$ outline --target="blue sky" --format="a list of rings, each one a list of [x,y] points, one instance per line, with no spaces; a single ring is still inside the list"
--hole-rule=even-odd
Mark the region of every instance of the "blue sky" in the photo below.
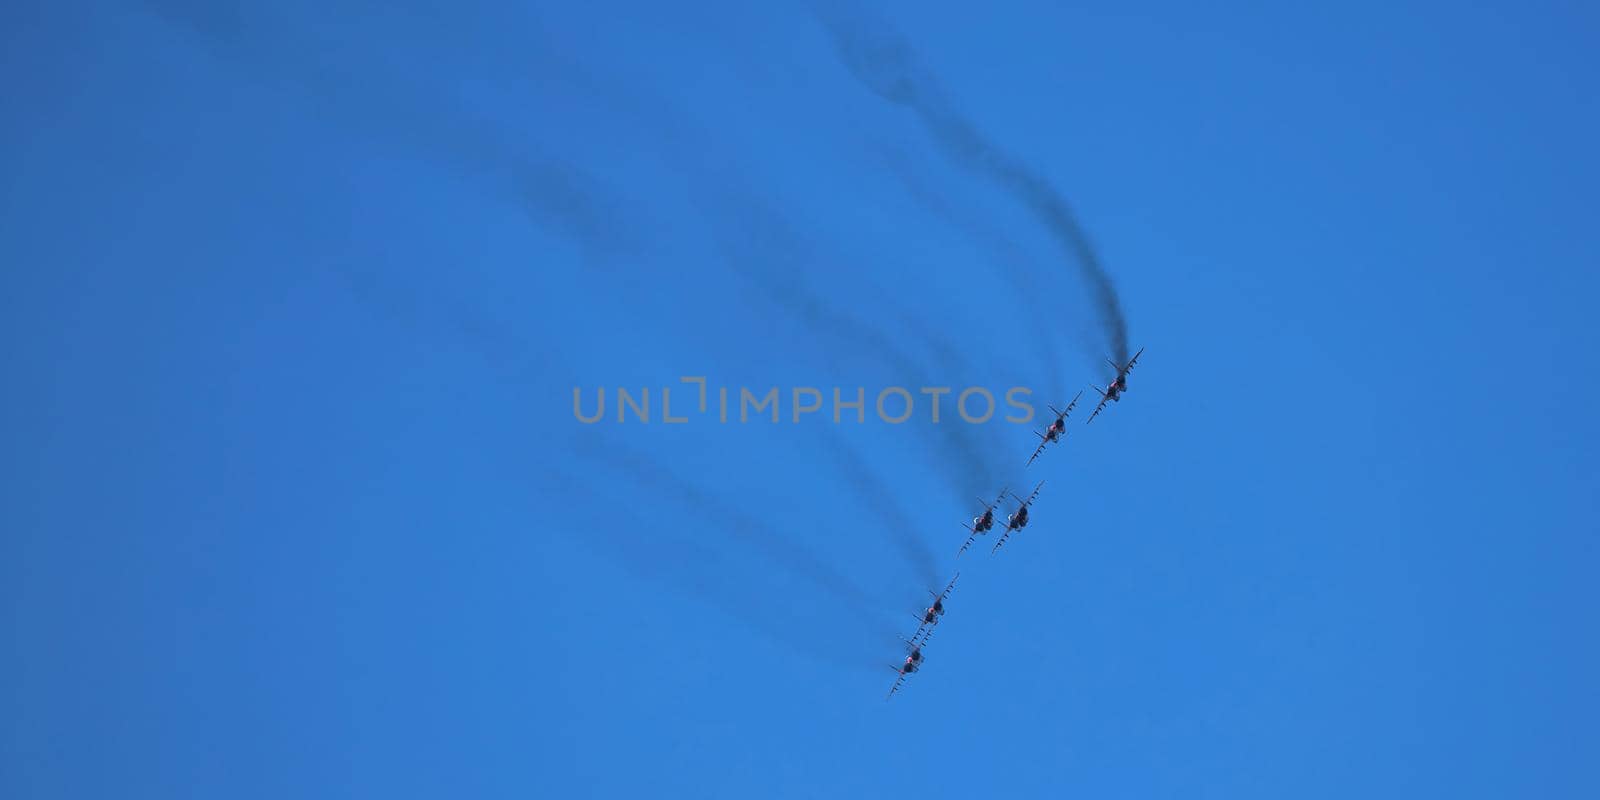
[[[1018,199],[855,78],[819,16],[803,5],[340,4],[149,3],[26,3],[5,12],[0,324],[7,402],[0,459],[0,794],[10,797],[597,796],[1593,797],[1597,791],[1596,482],[1596,156],[1596,12],[1577,3],[1357,4],[1311,10],[1224,3],[835,6],[820,15],[870,42],[900,37],[945,106],[1069,201],[1119,290],[1133,347],[1148,347],[1126,397],[1088,427],[1083,403],[1066,442],[1023,470],[1034,440],[1024,425],[845,424],[577,423],[572,388],[676,386],[688,374],[730,387],[1030,386],[1042,406],[1103,380],[1105,337],[1074,260]],[[998,553],[955,555],[978,496],[1045,480],[1032,524]],[[923,671],[883,701],[923,590],[962,572]]]

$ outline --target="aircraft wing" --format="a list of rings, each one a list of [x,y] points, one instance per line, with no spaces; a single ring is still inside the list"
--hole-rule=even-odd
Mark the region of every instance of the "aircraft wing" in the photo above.
[[[968,538],[958,551],[958,556],[962,554],[965,550],[969,548],[979,534],[979,532],[972,525],[963,524],[964,527],[969,530],[970,533]]]
[[[1042,487],[1044,481],[1040,481],[1039,483],[1027,499],[1021,501],[1024,506],[1030,505],[1037,497]]]
[[[886,696],[886,700],[894,695],[904,682],[907,674],[903,670],[896,669],[898,676],[890,691]]]
[[[959,557],[975,540],[977,534],[973,532],[957,552]]]
[[[919,623],[917,628],[912,637],[908,639],[901,637],[901,641],[910,649],[915,649],[921,646],[925,646],[930,638],[935,626],[937,625],[937,621],[930,623],[922,622],[919,618]]]
[[[1122,369],[1122,373],[1125,374],[1131,371],[1140,355],[1142,354],[1144,348],[1141,348],[1128,362],[1126,366]]]
[[[1095,410],[1086,422],[1086,424],[1091,423],[1096,416],[1105,408],[1109,398],[1103,395],[1102,399]]]
[[[1041,444],[1036,449],[1027,463],[1030,466],[1044,450],[1049,441],[1041,436]]]
[[[937,600],[942,601],[948,597],[956,582],[959,577],[959,573],[956,574],[942,592],[937,595]]]
[[[1002,545],[1006,542],[1012,530],[1008,528],[997,541],[991,551],[991,555],[998,551]]]
[[[908,653],[926,646],[937,624],[936,622],[931,624],[919,622],[918,627],[911,638],[899,637],[905,646]]]
[[[901,636],[901,641],[906,644],[908,648],[914,648],[919,640],[923,638],[924,634],[930,630],[930,624],[922,621],[918,616],[918,626],[910,639],[906,639]]]
[[[1071,413],[1074,408],[1081,397],[1082,391],[1080,390],[1073,400],[1068,404],[1066,410],[1060,414],[1063,418]]]

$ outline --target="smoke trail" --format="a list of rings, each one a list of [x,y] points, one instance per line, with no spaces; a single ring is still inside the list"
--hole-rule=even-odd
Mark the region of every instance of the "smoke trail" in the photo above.
[[[894,633],[855,585],[768,527],[744,515],[638,453],[626,451],[610,440],[596,441],[590,431],[584,442],[570,442],[569,452],[606,463],[652,487],[679,497],[698,512],[709,528],[734,531],[737,539],[753,546],[767,558],[845,601],[852,621],[867,627],[857,631],[853,625],[828,624],[834,647],[825,647],[816,637],[800,633],[798,609],[806,607],[773,595],[766,586],[739,587],[732,578],[750,571],[729,564],[726,547],[707,547],[697,540],[665,535],[660,527],[626,516],[628,506],[597,495],[593,487],[547,467],[541,470],[542,485],[555,490],[561,505],[570,505],[574,496],[582,495],[587,501],[579,505],[605,511],[586,520],[584,533],[592,535],[598,525],[624,547],[598,546],[591,548],[637,575],[666,583],[674,591],[719,610],[746,627],[811,658],[837,666],[860,667],[866,662],[843,656],[840,650],[889,639]],[[359,298],[409,328],[435,327],[454,334],[491,362],[510,361],[521,368],[511,378],[533,378],[536,372],[550,369],[557,356],[532,350],[515,334],[457,304],[444,303],[439,294],[423,296],[382,280],[379,276],[338,265],[336,272],[350,281]],[[846,642],[858,631],[868,636]]]
[[[528,157],[511,138],[439,98],[419,98],[409,91],[413,84],[368,70],[358,77],[347,74],[334,60],[334,52],[300,40],[289,27],[267,31],[235,12],[209,16],[207,4],[156,3],[167,19],[199,30],[222,56],[299,89],[346,125],[422,150],[455,167],[491,176],[520,197],[537,221],[552,225],[557,232],[591,248],[608,248],[629,234],[613,223],[625,215],[596,192],[589,177],[573,165]],[[883,640],[894,634],[873,611],[874,603],[855,584],[792,540],[639,454],[609,444],[581,454],[609,463],[645,486],[675,497],[719,529],[729,531],[773,562],[819,587],[822,594],[843,602]],[[684,589],[752,627],[770,632],[793,612],[774,611],[770,616],[755,609],[783,605],[768,597],[753,600],[732,595],[725,575],[716,580],[690,581]],[[498,362],[520,360],[537,368],[549,359],[518,358],[498,330],[460,308],[444,309],[443,321]],[[353,269],[338,270],[360,297],[405,322],[416,322],[415,309],[386,295],[372,276]],[[712,565],[715,549],[686,545],[683,552]],[[648,569],[635,558],[633,569]],[[297,54],[292,60],[277,55],[288,52]]]
[[[738,586],[733,578],[747,571],[728,563],[726,548],[707,546],[691,538],[666,536],[659,524],[651,524],[627,508],[597,494],[593,487],[555,470],[545,470],[543,486],[557,490],[562,503],[608,510],[589,522],[577,541],[640,577],[665,584],[668,590],[710,606],[751,630],[802,655],[830,665],[851,668],[862,667],[865,663],[842,655],[853,648],[840,640],[857,632],[830,620],[827,627],[833,646],[825,646],[816,633],[802,633],[807,618],[799,612],[813,608],[809,604],[785,602],[787,598],[771,591],[769,586]],[[850,644],[870,646],[883,638],[883,631],[876,630]],[[692,562],[694,570],[682,567]]]
[[[878,515],[880,526],[891,536],[903,555],[916,571],[918,579],[930,586],[936,586],[939,579],[937,560],[925,541],[916,533],[917,529],[896,499],[894,492],[885,485],[867,463],[847,444],[840,438],[833,427],[823,427],[815,439],[830,455],[859,501]]]
[[[718,530],[731,531],[737,539],[760,551],[767,559],[818,586],[845,603],[864,620],[877,613],[876,604],[850,580],[778,531],[682,478],[643,454],[610,440],[598,440],[592,430],[583,439],[571,442],[571,452],[610,465],[643,485],[677,498]],[[347,280],[358,297],[397,321],[410,326],[434,325],[450,331],[493,363],[517,366],[515,377],[532,377],[534,373],[553,369],[559,355],[530,346],[514,333],[436,293],[424,296],[390,285],[375,274],[337,263],[334,272]],[[884,637],[892,630],[879,624],[875,631]]]
[[[1093,294],[1106,344],[1119,363],[1126,361],[1128,353],[1126,321],[1115,286],[1068,203],[1051,184],[1013,156],[999,149],[943,95],[935,78],[918,64],[908,43],[886,27],[870,32],[865,25],[849,23],[839,14],[816,8],[815,14],[834,39],[839,56],[855,78],[885,100],[910,109],[950,158],[987,176],[1027,206],[1080,267],[1080,273]]]
[[[1031,308],[1023,321],[1031,331],[1030,339],[1037,352],[1038,362],[1034,366],[1044,377],[1045,390],[1052,396],[1060,395],[1065,389],[1061,359],[1058,354],[1055,338],[1060,332],[1048,324],[1048,306],[1052,288],[1047,282],[1039,279],[1036,271],[1026,268],[1027,257],[1017,245],[1004,235],[970,215],[960,213],[948,203],[942,195],[923,181],[899,153],[884,148],[882,157],[892,173],[899,179],[909,194],[928,211],[953,228],[961,229],[995,255],[994,260],[1008,280],[1020,306]],[[1099,354],[1091,354],[1094,360],[1098,361]]]
[[[519,204],[534,223],[577,242],[592,263],[613,258],[638,246],[634,234],[611,223],[621,215],[622,201],[591,174],[573,164],[529,153],[529,143],[506,133],[449,96],[450,86],[433,73],[404,74],[339,57],[337,44],[319,40],[311,31],[327,34],[338,22],[320,18],[307,24],[274,17],[270,6],[246,10],[236,5],[179,0],[143,0],[150,12],[163,22],[195,34],[214,58],[299,91],[317,116],[331,118],[352,131],[420,153],[449,168],[485,178],[503,198]],[[431,95],[418,95],[418,86],[436,89]],[[408,53],[417,61],[429,59]]]
[[[376,269],[335,259],[327,265],[332,273],[341,279],[358,300],[404,327],[419,330],[434,327],[447,329],[471,345],[475,353],[491,364],[506,371],[511,379],[534,376],[544,368],[547,356],[538,351],[530,351],[519,336],[492,320],[470,311],[444,291],[429,291],[426,302],[419,302],[419,295],[398,289],[396,285],[385,280]]]
[[[722,204],[721,212],[739,219],[736,229],[758,240],[737,242],[725,237],[721,242],[728,265],[734,272],[760,290],[768,299],[820,333],[842,342],[850,353],[875,359],[901,376],[929,385],[927,369],[899,346],[877,326],[840,309],[812,291],[804,284],[803,243],[770,208],[751,198],[731,198]],[[926,437],[945,451],[945,457],[936,461],[958,496],[987,492],[999,471],[998,453],[976,442],[972,425],[939,422]],[[758,270],[746,265],[763,262],[771,263],[775,254],[785,260],[770,269]],[[924,340],[934,349],[951,349],[934,338]]]
[[[676,498],[685,505],[691,507],[706,523],[731,532],[740,540],[758,549],[774,562],[807,579],[839,600],[848,604],[863,614],[875,613],[876,603],[850,580],[758,519],[747,514],[679,477],[650,458],[615,441],[601,442],[589,437],[586,447],[578,448],[582,455],[606,463],[623,472],[639,483]]]

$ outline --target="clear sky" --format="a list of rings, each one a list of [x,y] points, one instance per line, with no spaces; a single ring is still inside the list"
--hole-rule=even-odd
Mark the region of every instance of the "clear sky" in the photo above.
[[[1596,329],[1600,15],[1589,3],[1037,4],[611,4],[68,2],[22,1],[1,12],[0,349],[0,797],[162,797],[1600,797]],[[885,386],[1030,387],[1040,408],[1104,380],[1108,338],[1080,263],[1007,176],[1027,175],[1068,202],[1118,291],[1131,346],[1147,348],[1124,399],[1086,426],[1092,391],[1068,421],[1068,440],[1023,469],[1036,441],[1025,424],[871,420],[870,395]],[[865,387],[869,422],[661,423],[659,389],[673,385],[674,415],[693,408],[692,375],[728,387]],[[988,539],[956,558],[978,497],[1045,482],[1030,526],[992,556]],[[919,603],[959,568],[961,576],[920,672],[884,701]],[[651,423],[574,420],[571,390],[653,387]]]

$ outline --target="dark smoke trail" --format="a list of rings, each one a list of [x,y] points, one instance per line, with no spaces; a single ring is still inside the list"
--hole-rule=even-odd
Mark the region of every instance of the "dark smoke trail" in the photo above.
[[[579,447],[580,455],[604,462],[625,473],[641,484],[675,497],[694,510],[710,525],[732,532],[740,540],[760,550],[775,562],[810,581],[863,614],[873,614],[876,603],[850,580],[758,519],[748,515],[717,497],[698,488],[646,456],[615,441],[600,442],[590,439],[588,447]]]
[[[875,604],[850,580],[767,525],[696,486],[644,455],[610,440],[597,441],[595,432],[573,443],[572,452],[612,465],[642,484],[678,498],[719,530],[731,530],[736,538],[763,552],[768,558],[846,602],[862,617],[870,613]],[[385,282],[376,275],[339,265],[335,271],[347,280],[359,298],[407,326],[442,325],[495,364],[509,361],[522,367],[517,374],[522,378],[552,367],[559,356],[524,344],[515,334],[459,306],[444,304],[425,319],[422,309],[442,304],[440,294],[418,295]],[[878,632],[886,635],[890,629],[882,627]]]
[[[1048,181],[988,140],[942,93],[934,77],[918,64],[907,42],[886,28],[870,32],[864,25],[848,23],[839,14],[817,9],[819,19],[833,37],[841,59],[857,80],[884,99],[913,111],[933,138],[951,158],[986,175],[1028,207],[1075,260],[1096,301],[1101,326],[1113,355],[1119,363],[1126,361],[1128,353],[1126,323],[1115,286],[1068,203]]]
[[[994,255],[994,260],[1008,280],[1020,306],[1030,309],[1023,315],[1025,324],[1030,328],[1032,344],[1037,350],[1038,363],[1029,367],[1042,371],[1046,391],[1053,396],[1060,395],[1065,389],[1061,359],[1058,354],[1055,337],[1060,333],[1048,325],[1049,311],[1048,306],[1052,287],[1038,277],[1037,272],[1026,267],[1027,257],[1017,245],[999,232],[969,215],[960,213],[949,204],[942,195],[922,181],[898,153],[884,149],[882,155],[890,170],[902,183],[910,195],[928,211],[950,226],[964,231]],[[1091,354],[1096,361],[1100,355]]]
[[[495,127],[449,96],[450,85],[433,73],[404,74],[340,56],[337,44],[319,40],[310,32],[337,29],[338,17],[294,21],[277,17],[270,6],[251,8],[192,0],[144,0],[151,13],[168,24],[193,33],[214,59],[299,92],[309,112],[335,120],[353,132],[419,153],[444,166],[483,179],[503,199],[519,203],[534,223],[577,242],[592,263],[611,259],[637,246],[633,233],[611,223],[621,215],[622,202],[595,177],[575,165],[530,153],[530,143]],[[431,94],[419,94],[418,87],[435,89]],[[385,8],[389,16],[402,12]]]
[[[805,248],[800,238],[769,208],[750,197],[726,199],[718,210],[739,220],[738,230],[757,239],[747,242],[722,241],[727,263],[734,272],[760,290],[769,300],[815,330],[842,343],[850,353],[876,359],[899,375],[928,385],[928,370],[887,336],[878,326],[844,311],[813,292],[803,282]],[[945,450],[945,457],[937,461],[958,497],[987,492],[999,470],[998,454],[976,442],[971,425],[947,421],[935,424],[927,437]],[[747,266],[756,263],[772,264],[775,254],[783,261],[764,270]],[[951,349],[932,338],[927,342],[935,349]]]
[[[769,558],[847,602],[852,624],[828,624],[833,647],[800,630],[805,617],[796,613],[808,604],[768,593],[766,586],[739,586],[733,576],[750,573],[729,563],[726,547],[706,546],[697,540],[663,536],[660,525],[652,525],[628,513],[628,506],[597,495],[593,488],[549,468],[542,469],[542,485],[555,491],[562,506],[571,505],[573,496],[584,496],[581,506],[605,511],[585,520],[585,541],[602,527],[609,539],[606,543],[591,543],[594,550],[638,576],[666,583],[672,591],[717,609],[748,628],[813,659],[838,666],[861,667],[866,662],[841,655],[862,643],[890,640],[894,632],[875,611],[867,609],[864,594],[841,575],[784,540],[778,533],[743,515],[638,454],[618,450],[614,442],[590,440],[568,448],[573,453],[592,456],[591,447],[600,453],[600,459],[661,490],[677,494],[700,513],[709,529],[727,530],[731,519],[738,539],[751,544]],[[423,295],[386,282],[375,274],[340,267],[337,273],[348,279],[360,299],[409,328],[437,327],[453,333],[492,363],[507,360],[522,368],[512,378],[530,379],[557,358],[549,353],[530,358],[532,350],[511,332],[459,305],[443,304],[438,293]]]
[[[531,376],[543,369],[545,359],[541,354],[526,347],[521,339],[509,330],[478,314],[472,313],[451,298],[447,291],[430,290],[425,304],[420,302],[418,294],[401,290],[383,278],[377,269],[357,266],[335,259],[329,263],[330,270],[343,281],[360,301],[407,328],[417,330],[432,326],[450,329],[490,363],[507,370],[512,378]]]
[[[664,584],[669,591],[700,602],[724,614],[753,631],[800,654],[834,666],[856,668],[864,663],[841,655],[852,648],[839,646],[842,638],[852,633],[846,626],[827,625],[835,639],[829,647],[814,633],[803,633],[806,617],[799,612],[811,606],[771,592],[767,586],[738,586],[732,579],[743,572],[726,558],[726,549],[702,544],[694,539],[663,536],[660,525],[653,525],[627,508],[597,494],[592,487],[558,471],[545,471],[544,486],[557,490],[562,503],[608,510],[586,524],[577,541],[642,578]],[[882,639],[882,631],[874,631],[854,644]],[[692,562],[694,570],[681,566]]]
[[[938,585],[939,575],[936,558],[898,501],[894,492],[881,481],[871,467],[846,443],[841,439],[832,427],[822,427],[815,439],[831,456],[860,502],[875,513],[884,532],[891,536],[903,555],[916,571],[918,579],[930,587]]]

